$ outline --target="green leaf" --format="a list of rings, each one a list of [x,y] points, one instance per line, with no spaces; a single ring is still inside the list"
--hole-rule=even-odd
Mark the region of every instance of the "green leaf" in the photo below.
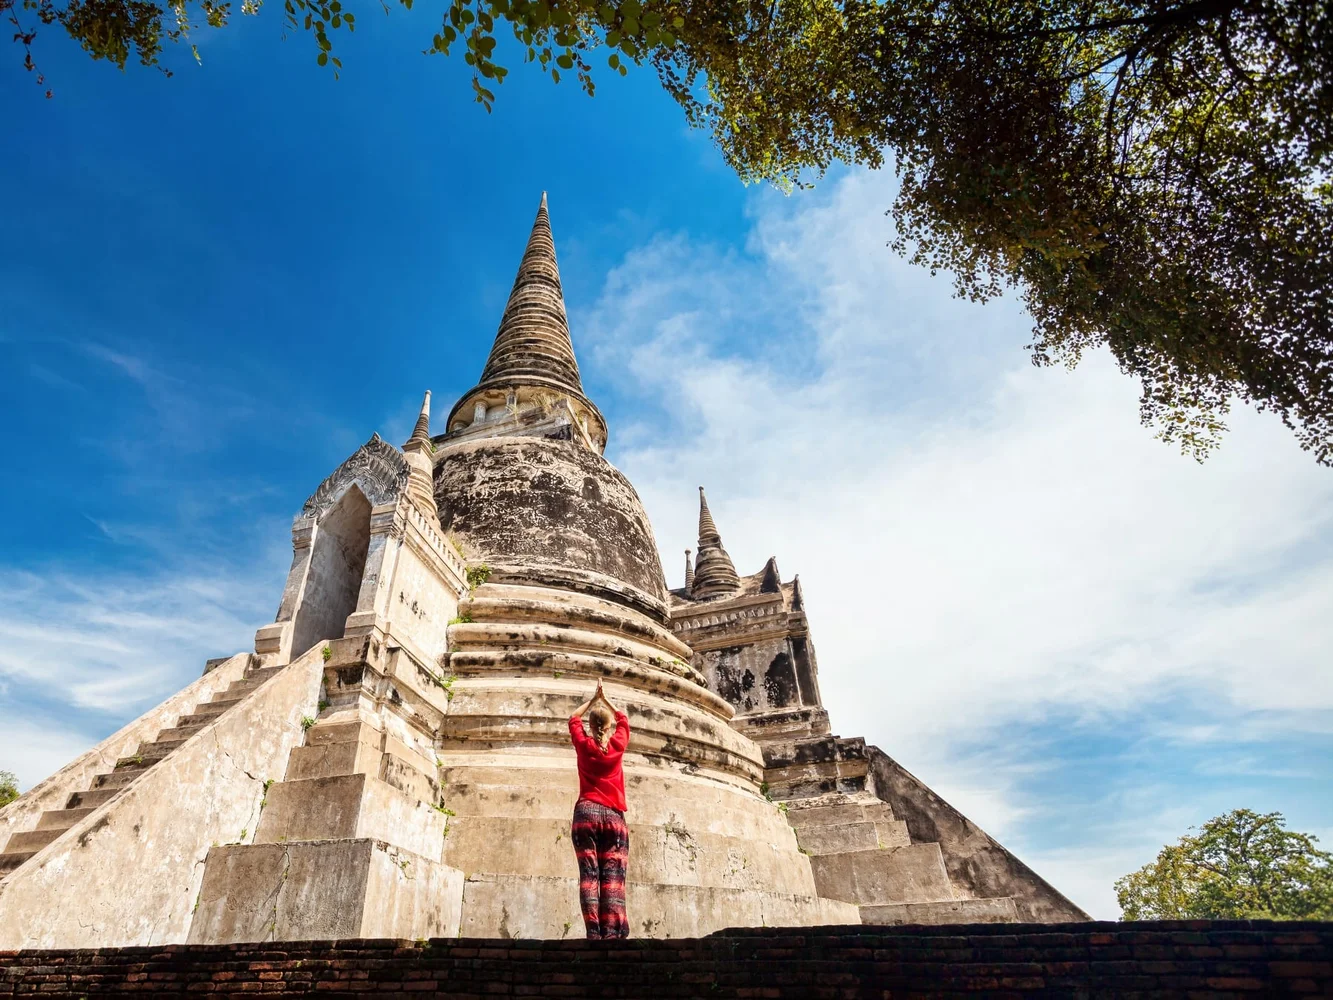
[[[329,58],[326,52],[322,51],[317,55],[317,62],[321,67],[327,65]]]

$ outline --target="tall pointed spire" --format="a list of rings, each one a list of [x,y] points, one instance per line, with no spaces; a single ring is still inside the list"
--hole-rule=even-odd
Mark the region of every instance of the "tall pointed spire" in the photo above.
[[[731,594],[739,589],[739,578],[731,559],[722,546],[720,535],[708,507],[702,485],[699,489],[700,501],[698,551],[690,592],[694,598],[707,598]]]
[[[482,415],[520,390],[534,390],[549,396],[565,397],[576,402],[585,430],[601,447],[605,439],[605,423],[595,406],[583,394],[581,379],[570,335],[546,199],[544,191],[499,327],[479,383],[456,403],[446,424],[450,432],[464,425],[475,406]]]
[[[430,437],[430,392],[426,390],[420,413],[413,431],[402,449],[409,468],[406,491],[411,502],[430,518],[438,520],[438,511],[434,496],[434,464],[432,456],[434,450]]]
[[[685,583],[684,588],[687,593],[692,590],[694,573],[690,549],[685,549]]]
[[[582,393],[581,381],[569,333],[545,192],[543,193],[536,218],[489,357],[481,379],[482,385],[499,379],[534,378]]]

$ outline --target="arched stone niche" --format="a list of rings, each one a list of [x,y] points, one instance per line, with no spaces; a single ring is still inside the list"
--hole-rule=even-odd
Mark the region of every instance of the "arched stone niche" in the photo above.
[[[318,641],[343,636],[347,618],[356,610],[370,542],[371,503],[354,482],[318,523],[301,598],[293,623],[292,654],[298,657]]]

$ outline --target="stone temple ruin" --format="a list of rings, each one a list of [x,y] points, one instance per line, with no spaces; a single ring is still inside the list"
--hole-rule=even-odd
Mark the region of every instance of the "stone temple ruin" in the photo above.
[[[293,559],[274,623],[258,630],[254,650],[211,662],[198,680],[0,810],[0,949],[313,939],[578,936],[581,931],[569,821],[578,786],[565,720],[599,678],[632,718],[633,737],[625,764],[631,834],[628,904],[633,936],[692,937],[725,927],[867,923],[1053,922],[1088,919],[1078,908],[879,749],[833,733],[820,698],[816,658],[799,580],[783,581],[774,558],[753,576],[738,576],[700,490],[699,544],[682,589],[668,590],[650,524],[633,487],[603,456],[608,426],[582,388],[568,327],[544,196],[481,380],[452,407],[442,434],[429,431],[429,394],[411,438],[399,449],[375,435],[320,484],[293,523]]]

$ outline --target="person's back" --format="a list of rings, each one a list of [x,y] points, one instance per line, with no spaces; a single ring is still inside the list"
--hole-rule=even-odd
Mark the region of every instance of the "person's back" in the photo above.
[[[629,842],[624,815],[626,808],[622,761],[629,739],[628,718],[608,702],[599,683],[595,695],[576,710],[569,720],[571,740],[576,752],[580,789],[570,831],[580,871],[580,901],[588,938],[627,938],[628,926],[625,910],[625,879]],[[590,732],[584,732],[585,715]]]

